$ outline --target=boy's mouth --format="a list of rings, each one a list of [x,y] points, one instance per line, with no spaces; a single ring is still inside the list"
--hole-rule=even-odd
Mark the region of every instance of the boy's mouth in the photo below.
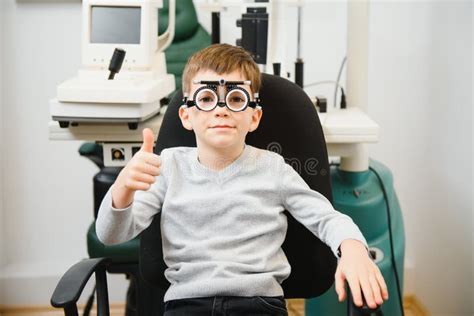
[[[233,128],[235,127],[228,125],[224,124],[221,124],[217,125],[211,126],[211,128]]]

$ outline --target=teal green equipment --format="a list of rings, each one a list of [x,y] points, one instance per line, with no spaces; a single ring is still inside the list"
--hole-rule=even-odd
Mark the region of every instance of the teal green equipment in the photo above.
[[[403,315],[401,310],[403,295],[403,280],[405,241],[404,225],[400,207],[393,185],[393,177],[389,169],[379,162],[370,159],[369,170],[361,172],[349,172],[340,170],[336,165],[331,166],[331,175],[333,195],[333,204],[335,209],[351,217],[361,230],[368,243],[372,257],[380,269],[386,282],[389,293],[389,300],[385,301],[381,308],[383,315],[388,316]],[[305,310],[307,316],[313,315],[318,316],[340,316],[347,315],[347,298],[343,303],[338,302],[337,296],[334,285],[326,293],[316,298],[307,300]],[[397,274],[399,283],[397,286]]]

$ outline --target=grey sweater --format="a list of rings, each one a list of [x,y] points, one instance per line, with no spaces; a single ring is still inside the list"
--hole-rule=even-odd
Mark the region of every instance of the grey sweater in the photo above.
[[[161,212],[164,261],[168,267],[164,274],[171,284],[165,295],[165,300],[221,295],[244,296],[279,296],[284,294],[280,284],[289,276],[291,268],[281,247],[287,231],[287,217],[282,213],[285,209],[330,247],[335,255],[342,241],[346,239],[357,239],[367,246],[365,239],[351,218],[334,210],[329,201],[321,194],[310,189],[297,172],[278,154],[246,145],[241,155],[223,170],[215,171],[204,166],[197,160],[197,147],[179,147],[166,149],[161,152],[161,173],[148,191],[137,191],[132,205],[124,209],[113,209],[110,189],[103,199],[96,223],[97,236],[105,244],[118,244],[132,239],[149,226],[154,216]]]

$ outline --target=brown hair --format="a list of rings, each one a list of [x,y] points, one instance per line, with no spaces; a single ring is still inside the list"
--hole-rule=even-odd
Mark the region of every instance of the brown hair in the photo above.
[[[190,57],[183,71],[182,82],[183,93],[190,93],[191,82],[192,78],[201,70],[211,70],[218,74],[230,73],[236,70],[239,70],[246,80],[250,80],[252,93],[258,92],[260,90],[261,82],[261,75],[258,66],[249,53],[240,47],[234,46],[227,44],[213,44],[197,52]]]

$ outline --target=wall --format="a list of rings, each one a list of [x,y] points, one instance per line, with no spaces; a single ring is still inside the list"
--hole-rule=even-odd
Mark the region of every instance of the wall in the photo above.
[[[473,264],[471,249],[473,225],[472,216],[472,30],[472,2],[445,2],[374,2],[370,6],[369,75],[369,114],[382,126],[380,142],[376,145],[371,146],[371,156],[388,165],[394,174],[396,187],[404,215],[407,239],[407,262],[415,266],[415,273],[410,276],[415,293],[434,315],[471,315],[474,310],[472,303],[473,292],[471,268]]]
[[[0,269],[5,262],[5,245],[4,247],[5,239],[4,229],[3,199],[3,155],[4,151],[3,140],[3,75],[3,67],[2,63],[3,49],[3,31],[4,27],[3,6],[3,2],[0,2]],[[0,282],[0,298],[3,297],[3,288]]]
[[[76,73],[80,64],[81,1],[22,1],[8,0],[2,2],[4,23],[1,60],[3,81],[2,139],[4,147],[9,149],[2,152],[4,222],[2,232],[5,242],[4,255],[6,259],[1,270],[0,282],[6,291],[0,298],[0,304],[49,304],[49,299],[60,276],[74,263],[88,256],[86,249],[86,231],[92,220],[92,177],[98,170],[92,163],[79,156],[77,152],[81,142],[68,142],[52,141],[48,140],[49,106],[48,101],[55,96],[58,84]],[[116,278],[121,286],[115,286],[113,277],[111,301],[122,300],[125,296],[125,278],[121,276]]]

